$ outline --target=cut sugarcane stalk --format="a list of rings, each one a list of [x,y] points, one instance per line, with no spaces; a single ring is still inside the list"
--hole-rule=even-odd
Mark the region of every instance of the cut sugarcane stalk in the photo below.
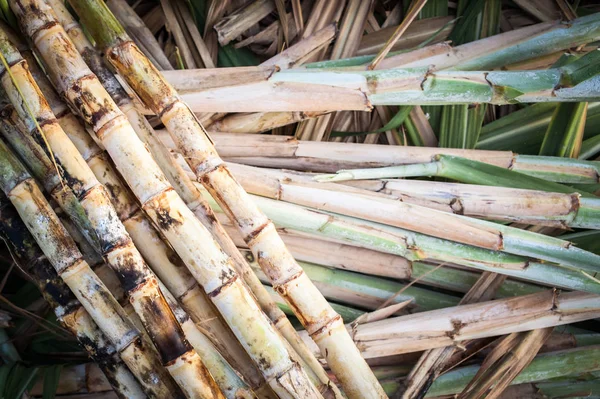
[[[148,147],[169,181],[196,216],[215,238],[217,242],[232,259],[237,272],[241,275],[244,281],[257,298],[258,303],[300,357],[312,381],[318,385],[321,392],[331,391],[334,396],[341,397],[340,391],[332,384],[322,367],[303,343],[288,320],[268,295],[216,218],[194,185],[177,164],[173,157],[160,141],[147,121],[134,107],[132,102],[110,70],[105,67],[100,55],[87,40],[82,29],[74,20],[61,2],[52,0],[49,3],[57,14],[58,21],[67,27],[67,31],[86,62],[97,75],[109,94],[128,118],[140,138]],[[166,275],[180,275],[184,283],[189,284],[190,280],[181,268],[167,268],[171,263],[158,264],[154,268],[164,271],[161,278],[168,283],[170,279]],[[221,329],[213,331],[215,336],[221,337],[220,341],[232,342],[226,338],[230,333]],[[201,296],[201,292],[193,293],[187,287],[183,290],[178,289],[174,292],[186,293],[188,297],[197,298]],[[135,229],[134,241],[139,234],[146,233],[148,223]],[[156,257],[156,247],[153,254],[145,254],[146,259],[156,259],[162,261],[164,256]],[[238,364],[247,369],[245,360],[240,361],[238,355],[238,359],[232,359],[234,364]],[[206,311],[205,320],[217,319],[213,323],[219,320]],[[251,381],[257,380],[250,370],[245,370]],[[190,313],[197,315],[201,314],[197,306]],[[200,301],[195,301],[194,305],[200,305]],[[88,148],[81,153],[88,153]],[[235,345],[235,343],[223,344],[226,345]],[[181,283],[178,288],[185,286]],[[107,173],[102,171],[104,177]]]
[[[331,214],[253,195],[254,200],[278,227],[309,233],[313,235],[341,241],[353,245],[402,256],[410,260],[436,259],[443,262],[449,262],[486,271],[491,271],[550,286],[596,293],[600,293],[600,284],[577,269],[545,263],[532,262],[522,257],[454,243],[396,228],[349,217]],[[217,203],[205,194],[205,198],[209,199],[212,207],[222,213]]]
[[[26,271],[35,283],[63,326],[75,336],[91,358],[98,364],[117,394],[123,398],[142,398],[146,397],[141,387],[127,367],[119,357],[114,346],[104,335],[66,285],[60,278],[39,247],[23,222],[4,194],[0,194],[0,234],[6,243],[11,246],[11,253],[20,264],[27,267]]]
[[[494,220],[510,221],[525,224],[549,226],[561,228],[577,227],[595,229],[600,228],[600,220],[595,220],[591,212],[587,213],[589,218],[584,219],[577,216],[582,207],[582,215],[587,207],[598,208],[594,204],[599,203],[597,199],[589,198],[582,199],[576,194],[551,193],[532,190],[450,183],[404,179],[390,180],[348,181],[349,185],[381,193],[387,194],[400,201],[424,206],[446,212]]]
[[[161,286],[161,290],[182,327],[187,339],[193,337],[196,342],[190,342],[207,366],[221,389],[227,398],[252,397],[245,385],[218,352],[211,342],[199,332],[186,314],[179,306],[165,287]],[[126,310],[129,316],[139,328],[144,329],[143,325],[128,301],[114,272],[104,264],[102,259],[94,253],[92,249],[82,236],[77,239],[74,234],[79,233],[75,227],[70,227],[63,220],[63,223],[83,252],[86,259],[96,273]],[[151,245],[158,256],[154,259],[164,260],[168,261],[177,255],[169,256],[170,252],[161,253],[160,249],[173,252],[163,244],[155,231],[153,240],[142,241],[143,244]],[[7,135],[12,145],[17,145],[23,155],[27,156],[30,154],[25,150],[33,148],[37,144],[25,142],[26,136]],[[50,168],[51,162],[39,148],[37,162],[47,166],[43,167],[34,164],[36,170],[42,170],[41,177],[51,176],[54,171]],[[117,192],[122,199],[127,195],[126,189],[117,180],[119,189],[115,190],[114,184],[112,192]],[[142,214],[141,223],[134,225],[136,229],[142,228],[146,224],[149,232],[149,221],[145,221]],[[0,128],[3,134],[8,131],[5,119]],[[127,207],[120,204],[119,209],[135,209],[135,206]],[[169,271],[176,271],[181,268],[173,265]],[[184,299],[196,299],[192,296]],[[198,340],[202,344],[197,344]]]
[[[208,232],[197,220],[181,199],[174,191],[119,109],[76,51],[74,46],[63,29],[55,20],[50,9],[39,1],[18,1],[11,4],[27,34],[32,38],[43,59],[52,80],[57,89],[92,127],[95,134],[102,143],[145,210],[177,252],[220,311],[234,333],[260,369],[268,382],[278,395],[285,397],[320,397],[303,370],[291,360],[285,344],[261,311],[236,274],[229,259],[216,244]],[[47,25],[39,25],[40,19],[48,21]],[[41,14],[33,11],[38,9],[46,10]],[[294,380],[294,390],[289,386]]]
[[[418,205],[414,205],[392,200],[368,191],[337,186],[330,183],[316,183],[288,173],[239,165],[230,165],[230,170],[243,182],[243,186],[248,192],[270,198],[331,212],[389,225],[444,239],[484,248],[495,251],[501,251],[581,268],[592,274],[600,270],[600,256],[572,246],[569,242],[507,226],[457,215],[451,215]],[[600,220],[600,201],[590,200],[584,203],[588,208],[582,210],[583,219],[589,214],[591,220],[595,215]]]
[[[92,34],[102,47],[107,48],[107,58],[128,82],[145,104],[158,114],[180,145],[181,149],[185,149],[187,158],[199,178],[225,206],[231,217],[235,219],[262,267],[280,294],[288,300],[313,338],[327,355],[328,364],[339,380],[346,394],[351,397],[374,398],[385,397],[385,393],[351,341],[339,316],[333,310],[295,262],[277,234],[273,225],[253,204],[241,187],[231,176],[216,153],[210,141],[192,113],[159,73],[128,38],[115,19],[101,2],[76,2],[72,4]],[[105,25],[102,29],[94,21],[103,20]],[[110,33],[105,27],[110,25]]]
[[[353,336],[365,358],[388,356],[456,345],[461,341],[495,336],[572,323],[576,320],[585,320],[598,317],[600,307],[597,295],[576,292],[558,294],[554,291],[545,291],[536,294],[454,307],[395,317],[388,319],[359,325],[353,328]]]
[[[158,358],[151,349],[143,345],[138,331],[130,322],[116,300],[83,259],[81,254],[35,183],[23,166],[1,140],[0,142],[0,183],[4,192],[16,209],[29,230],[54,268],[117,350],[122,359],[139,381],[146,393],[156,397],[172,395],[178,391],[177,386],[171,384],[170,378],[163,370]]]
[[[120,221],[105,187],[100,184],[75,147],[61,128],[28,69],[27,64],[2,31],[0,35],[0,50],[10,69],[3,68],[2,85],[30,134],[43,146],[47,144],[61,166],[61,178],[67,180],[64,184],[71,188],[81,205],[97,238],[99,247],[108,264],[115,270],[135,309],[158,350],[164,365],[179,385],[189,397],[212,397],[219,394],[219,389],[197,354],[186,340],[183,332],[159,289],[157,282]]]
[[[575,191],[586,197],[594,197],[589,193],[556,182],[591,184],[598,182],[598,163],[589,161],[580,161],[562,158],[526,156],[517,156],[513,165],[509,168],[504,168],[470,159],[449,155],[435,155],[432,162],[411,164],[369,169],[359,169],[341,170],[333,175],[321,175],[315,176],[315,180],[323,182],[388,178],[428,176],[444,177],[471,184],[494,185],[516,188],[529,189],[570,194]]]
[[[317,172],[335,172],[341,169],[371,168],[404,165],[432,163],[440,155],[459,157],[542,178],[546,180],[568,184],[575,183],[588,184],[599,183],[600,167],[597,162],[576,160],[554,157],[526,156],[507,151],[470,150],[403,146],[386,146],[367,144],[300,141],[286,136],[217,133],[212,136],[218,150],[226,160],[247,165]],[[170,149],[178,150],[166,132],[159,132],[161,139]],[[433,172],[427,171],[428,166],[422,165],[423,170],[420,175]],[[517,187],[528,189],[536,189],[533,187]]]
[[[243,84],[238,86],[213,88],[200,91],[184,91],[182,97],[194,112],[279,112],[302,111],[320,112],[333,111],[369,111],[373,106],[388,105],[438,105],[484,103],[498,105],[520,103],[598,101],[600,94],[596,87],[599,80],[596,72],[592,75],[577,76],[576,71],[571,72],[566,67],[533,71],[431,71],[426,67],[410,69],[398,69],[364,72],[321,71],[316,69],[298,70],[294,69],[273,73],[261,82]],[[592,52],[582,58],[579,65],[598,62],[586,59],[598,57],[597,52]],[[563,80],[574,82],[564,88],[554,89]],[[201,79],[196,75],[209,74],[203,70],[193,70],[195,79]]]
[[[64,129],[100,182],[109,188],[109,193],[118,215],[135,244],[149,264],[162,280],[167,281],[169,288],[173,290],[186,309],[215,337],[222,337],[215,342],[223,352],[229,355],[232,363],[239,365],[241,371],[253,383],[260,385],[260,374],[252,366],[245,352],[229,329],[221,321],[187,269],[180,267],[181,260],[162,240],[133,198],[108,161],[108,155],[98,147],[78,120],[58,97],[37,65],[29,63],[31,71],[54,113],[59,116],[58,121]],[[241,388],[240,395],[244,395],[239,379],[233,374],[221,371],[221,376],[229,375],[236,378],[230,382],[222,379],[217,382],[226,395],[235,395],[234,388]],[[40,171],[39,179],[52,174],[51,163],[41,149],[35,159],[39,161],[45,158],[45,171]],[[18,142],[27,138],[18,135],[10,141],[13,146],[17,145],[22,151],[26,151],[33,146]],[[215,350],[210,359],[221,357],[211,344],[203,353],[207,353],[209,349]],[[34,169],[39,170],[44,166],[40,165]],[[210,370],[213,375],[218,371]],[[28,160],[32,156],[26,156]],[[34,58],[29,61],[35,62]]]

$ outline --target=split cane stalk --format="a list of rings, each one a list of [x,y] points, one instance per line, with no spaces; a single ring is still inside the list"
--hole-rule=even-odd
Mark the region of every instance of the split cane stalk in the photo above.
[[[164,79],[158,71],[130,40],[106,7],[99,1],[72,2],[72,4],[98,43],[106,50],[107,58],[134,89],[145,104],[160,116],[200,180],[220,202],[237,224],[256,257],[275,287],[294,309],[305,327],[326,356],[329,365],[339,379],[346,394],[352,397],[372,398],[385,397],[383,390],[344,329],[342,319],[333,310],[296,263],[277,234],[273,224],[259,210],[237,182],[233,179],[190,109],[180,99],[176,92]],[[94,23],[101,20],[104,26]]]
[[[184,334],[160,291],[156,280],[120,221],[105,187],[100,184],[75,147],[61,128],[28,69],[27,63],[10,43],[3,31],[0,35],[0,50],[11,68],[3,71],[2,85],[7,94],[31,135],[35,138],[42,147],[47,141],[61,167],[62,177],[78,199],[96,235],[101,252],[107,262],[116,272],[133,305],[159,352],[163,363],[179,385],[189,397],[211,397],[218,396],[219,389],[197,354],[186,340]]]
[[[120,398],[142,398],[146,397],[140,386],[125,364],[120,360],[114,346],[107,339],[66,285],[60,278],[39,247],[23,222],[4,194],[0,194],[0,235],[10,247],[12,256],[25,270],[35,283],[63,326],[75,336],[91,358],[98,364]]]
[[[331,391],[335,396],[340,396],[339,390],[331,382],[320,364],[304,344],[287,318],[272,300],[237,249],[198,190],[159,139],[145,118],[135,108],[131,100],[112,73],[105,67],[100,55],[88,41],[79,25],[72,17],[60,1],[50,0],[49,3],[57,15],[58,21],[62,24],[89,67],[98,77],[113,99],[128,118],[139,137],[148,147],[169,181],[177,192],[233,261],[236,269],[256,297],[260,306],[308,367],[307,371],[313,382],[317,383],[321,392]],[[215,335],[225,337],[224,331],[214,331]],[[169,284],[166,274],[161,278]],[[233,361],[237,364],[243,364],[248,362]],[[182,281],[190,281],[189,277]],[[210,319],[210,314],[206,318]]]
[[[131,323],[118,303],[98,277],[94,274],[89,266],[83,259],[81,254],[38,187],[23,166],[2,141],[0,141],[0,184],[4,192],[16,209],[25,224],[58,274],[85,308],[99,327],[116,349],[122,359],[139,381],[146,393],[154,397],[163,397],[175,394],[177,396],[178,389],[176,385],[171,385],[169,374],[164,374],[158,358],[151,349],[143,345],[138,331]]]
[[[284,342],[259,308],[240,280],[227,257],[173,189],[125,117],[77,52],[64,30],[56,21],[51,10],[42,1],[16,1],[10,5],[18,17],[28,36],[32,38],[48,70],[51,80],[58,90],[91,126],[96,136],[104,146],[146,212],[164,235],[217,307],[237,337],[277,394],[283,397],[320,397],[303,370],[291,360]]]

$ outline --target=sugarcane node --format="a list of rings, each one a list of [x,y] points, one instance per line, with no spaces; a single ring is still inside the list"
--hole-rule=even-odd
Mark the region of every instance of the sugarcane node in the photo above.
[[[224,289],[232,285],[236,282],[239,277],[233,272],[233,277],[226,281],[221,285],[212,291],[208,293],[207,294],[209,298],[213,298],[218,296]]]

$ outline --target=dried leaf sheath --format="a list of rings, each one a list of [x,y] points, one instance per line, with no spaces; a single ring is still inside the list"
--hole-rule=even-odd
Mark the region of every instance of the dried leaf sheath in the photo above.
[[[71,290],[103,332],[148,394],[154,397],[163,397],[170,394],[177,387],[168,386],[169,378],[161,378],[162,368],[153,351],[143,345],[138,332],[128,319],[123,310],[107,289],[82,258],[81,254],[35,183],[21,164],[4,143],[0,140],[0,184],[3,191],[18,211],[19,215],[58,274]]]
[[[274,302],[216,218],[210,207],[170,152],[162,143],[144,116],[137,111],[133,103],[116,78],[105,66],[100,55],[87,39],[78,23],[73,19],[60,0],[49,0],[57,19],[63,26],[90,69],[96,74],[107,91],[125,115],[140,138],[148,147],[159,165],[174,188],[227,254],[232,258],[236,270],[253,293],[262,309],[288,341],[304,363],[309,366],[307,370],[312,381],[318,385],[319,390],[323,393],[327,392],[337,397],[342,397],[338,389],[330,380],[320,364],[303,342],[285,315]],[[160,265],[151,265],[168,286],[169,282],[157,269]],[[163,272],[170,275],[182,269],[179,268]],[[228,333],[221,330],[213,332],[218,336]],[[234,364],[240,364],[239,360],[233,358]],[[84,154],[90,150],[79,149]],[[156,259],[152,256],[144,256],[148,259]],[[219,341],[227,341],[224,335]],[[179,291],[170,288],[175,294]],[[134,243],[137,238],[133,235]],[[144,249],[140,249],[144,255]]]
[[[147,106],[159,115],[186,159],[200,180],[236,223],[263,269],[281,295],[285,298],[326,357],[329,365],[342,384],[344,390],[349,397],[376,398],[386,396],[374,375],[356,348],[344,327],[340,316],[335,312],[308,278],[285,247],[274,226],[260,211],[241,187],[233,178],[214,149],[212,143],[192,113],[158,71],[130,40],[102,2],[90,1],[70,2],[97,41],[107,49],[107,58],[136,92]],[[103,21],[103,26],[95,25],[93,21]]]
[[[63,326],[72,333],[86,350],[88,354],[100,367],[118,396],[123,399],[130,398],[142,398],[146,397],[141,387],[127,367],[119,358],[115,348],[107,339],[66,285],[60,278],[31,235],[13,207],[3,193],[0,193],[0,235],[11,249],[11,254],[26,271],[40,290],[43,296],[53,309],[56,316]]]
[[[172,188],[124,116],[79,55],[61,26],[57,24],[47,6],[39,1],[20,1],[11,4],[27,34],[32,37],[46,65],[51,79],[61,93],[87,122],[91,124],[97,137],[101,141],[146,212],[156,224],[186,264],[196,279],[208,294],[242,344],[252,357],[275,392],[282,397],[319,397],[306,375],[290,358],[283,341],[258,307],[233,269],[230,261]]]
[[[158,287],[157,282],[134,245],[117,215],[110,201],[107,190],[97,180],[75,147],[63,131],[28,70],[27,63],[10,43],[3,31],[0,35],[0,50],[9,63],[10,71],[3,70],[2,85],[28,130],[44,149],[47,141],[61,167],[62,177],[78,199],[96,235],[100,249],[107,262],[117,273],[137,313],[140,317],[159,351],[163,363],[189,397],[212,397],[219,389],[198,356],[186,340],[182,331]],[[45,137],[40,137],[39,128]]]

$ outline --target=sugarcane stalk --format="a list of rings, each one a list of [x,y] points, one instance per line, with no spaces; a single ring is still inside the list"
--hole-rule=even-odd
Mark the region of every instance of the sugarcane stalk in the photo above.
[[[281,228],[294,230],[325,238],[404,257],[411,261],[427,259],[436,259],[443,262],[450,262],[485,271],[491,271],[550,286],[595,293],[600,293],[600,285],[581,271],[548,263],[536,263],[519,256],[453,243],[401,229],[344,216],[327,213],[253,195],[254,200],[267,215],[272,220]],[[223,212],[215,201],[205,192],[205,196],[216,211]]]
[[[235,220],[262,267],[278,291],[293,307],[305,327],[326,355],[328,364],[339,380],[346,394],[351,397],[385,397],[385,393],[351,341],[340,318],[306,276],[286,249],[271,222],[252,204],[251,200],[232,177],[216,153],[209,139],[191,111],[179,98],[177,94],[128,38],[118,23],[101,2],[89,1],[72,4],[101,47],[106,48],[107,58],[128,82],[145,104],[158,114],[182,149],[186,148],[186,157],[200,179],[225,206],[231,217]],[[110,26],[110,32],[93,22],[98,17]]]
[[[248,357],[231,332],[222,322],[187,269],[181,266],[181,260],[162,240],[150,222],[131,196],[128,189],[122,182],[109,162],[107,154],[98,147],[75,116],[67,108],[57,96],[37,66],[30,63],[32,73],[55,114],[61,115],[58,120],[100,182],[109,188],[110,197],[119,217],[141,253],[161,279],[165,281],[189,312],[214,336],[221,338],[215,342],[230,357],[232,364],[238,364],[253,383],[260,379],[258,372],[252,367]],[[212,362],[212,366],[217,366],[221,369],[209,369],[214,377],[218,372],[221,378],[216,381],[227,397],[235,397],[235,389],[240,389],[239,396],[244,396],[244,386],[235,374],[222,369],[230,365],[222,360],[218,363]],[[52,174],[49,161],[41,149],[37,153],[36,161],[46,160],[45,171],[40,171],[41,177]],[[13,146],[17,145],[23,152],[35,146],[19,142],[27,138],[18,135],[10,141]],[[218,359],[220,355],[212,344],[202,353],[207,353],[211,350],[215,352],[210,355],[209,359]],[[231,382],[221,377],[232,376]],[[30,155],[23,159],[32,159]],[[34,58],[29,61],[35,62]]]
[[[494,223],[457,215],[451,215],[421,206],[392,200],[371,192],[358,189],[340,187],[330,183],[313,183],[300,176],[283,172],[229,164],[230,170],[243,182],[243,186],[248,192],[270,198],[389,225],[444,239],[484,248],[495,251],[501,251],[581,268],[591,273],[599,272],[600,256],[591,253],[572,246],[566,241]],[[600,208],[600,201],[595,202],[591,199],[585,203],[589,209],[582,209],[582,215],[590,214],[592,220]]]
[[[513,380],[512,384],[518,384],[541,381],[572,375],[573,376],[584,373],[598,371],[597,357],[600,353],[600,346],[596,345],[568,350],[543,354],[537,356],[523,372]],[[459,368],[448,372],[441,376],[433,383],[426,396],[427,397],[433,397],[458,393],[464,388],[477,372],[479,365],[472,365]]]
[[[347,270],[369,275],[405,280],[412,280],[422,284],[460,293],[467,293],[479,277],[479,273],[450,267],[440,267],[436,265],[419,262],[410,262],[406,258],[325,239],[308,236],[284,230],[279,233],[296,260],[307,263],[316,264],[342,270]],[[500,287],[498,291],[499,298],[521,295],[525,295],[541,291],[543,287],[515,280],[506,280]],[[239,247],[246,247],[241,237],[234,231],[234,227],[229,225],[224,221],[223,223]],[[218,215],[223,220],[225,215]]]
[[[392,55],[383,60],[380,64],[380,68],[417,67],[433,65],[437,70],[455,67],[462,70],[474,70],[491,69],[554,53],[565,49],[579,46],[596,41],[600,36],[598,25],[600,14],[594,13],[565,23],[561,21],[540,23],[512,30],[496,35],[457,46],[452,48],[446,44],[428,46],[423,49],[419,49]],[[307,68],[321,68],[354,67],[363,69],[375,57],[370,55],[343,59],[322,61],[306,65]],[[410,57],[412,53],[426,52],[422,50],[427,50],[431,53],[426,56]],[[442,46],[442,51],[433,48]]]
[[[59,275],[88,312],[99,327],[116,349],[122,359],[139,381],[146,393],[154,397],[177,394],[178,390],[177,386],[172,384],[169,376],[163,372],[158,357],[147,347],[143,345],[138,331],[130,322],[119,304],[83,259],[81,254],[35,183],[23,166],[2,141],[0,141],[0,181],[3,191],[17,210],[21,218],[48,259]]]
[[[519,155],[509,151],[470,150],[403,146],[386,146],[367,144],[299,141],[286,136],[233,134],[220,133],[212,135],[217,149],[227,161],[255,166],[321,172],[336,172],[342,169],[368,168],[431,163],[439,155],[459,157],[538,177],[552,182],[590,184],[598,183],[600,174],[598,162],[549,157]],[[419,176],[436,171],[434,166],[420,165],[415,172]],[[166,133],[159,132],[160,139],[170,148],[177,150],[176,146]],[[536,189],[530,186],[519,186],[514,188]]]
[[[548,226],[566,229],[575,227],[596,229],[600,227],[600,220],[594,220],[592,212],[588,213],[584,210],[590,206],[585,203],[596,204],[596,199],[582,199],[576,194],[551,193],[532,190],[450,183],[403,179],[395,180],[357,181],[348,181],[349,185],[381,193],[387,194],[400,201],[428,207],[446,212],[494,220],[510,221],[525,224]],[[577,216],[581,208],[583,213],[593,217],[585,219]]]
[[[49,8],[38,1],[19,1],[11,4],[27,34],[32,38],[47,67],[51,80],[58,90],[91,126],[96,136],[104,146],[146,212],[164,235],[217,307],[235,334],[277,394],[284,397],[319,397],[303,370],[290,360],[289,354],[282,339],[260,310],[233,269],[230,260],[216,244],[214,240],[172,188],[124,116],[76,51],[74,46],[63,29],[56,21]],[[44,26],[39,25],[40,19],[50,23]],[[42,14],[36,13],[37,8],[45,10]]]
[[[39,247],[21,219],[4,194],[0,194],[0,234],[4,240],[10,247],[12,256],[31,277],[63,326],[75,336],[91,358],[98,364],[114,390],[120,398],[142,398],[146,397],[141,387],[127,367],[119,358],[114,346],[99,329],[90,316],[66,285],[60,278]]]
[[[135,309],[158,350],[164,365],[187,395],[191,397],[212,397],[219,395],[219,389],[202,362],[200,358],[187,341],[182,330],[160,291],[156,280],[119,219],[105,187],[100,184],[75,147],[60,126],[29,71],[27,63],[10,43],[5,33],[0,33],[0,50],[10,70],[3,69],[2,85],[17,112],[26,125],[27,129],[40,145],[45,145],[47,141],[61,167],[62,175],[79,201],[97,237],[101,252],[109,265],[115,270]]]
[[[392,304],[408,301],[412,302],[406,309],[412,312],[437,309],[458,305],[459,298],[453,296],[418,287],[410,286],[381,278],[340,270],[333,270],[314,263],[299,262],[307,274],[326,298],[335,302],[370,310],[375,310],[389,298],[393,298]],[[263,282],[268,284],[268,280],[257,264],[253,262],[254,269]]]
[[[508,169],[470,159],[445,154],[434,156],[432,162],[403,165],[369,169],[361,169],[339,170],[335,175],[320,175],[315,177],[316,181],[338,181],[408,177],[436,176],[450,178],[464,183],[489,185],[554,192],[569,194],[575,191],[585,197],[593,197],[591,193],[558,183],[556,181],[591,184],[598,181],[598,166],[595,162],[585,161],[574,161],[563,158],[525,156],[517,156],[514,165]]]
[[[99,78],[109,94],[128,118],[140,138],[148,147],[169,181],[184,201],[217,242],[232,259],[236,270],[253,293],[261,307],[299,356],[312,381],[318,385],[321,392],[330,392],[337,397],[342,396],[336,386],[330,382],[329,378],[317,360],[304,344],[289,321],[272,300],[220,224],[198,190],[173,157],[160,141],[147,121],[135,108],[132,102],[110,70],[105,67],[100,55],[87,40],[81,28],[68,12],[60,1],[51,0],[49,3],[57,14],[58,21],[65,27],[67,32],[88,65]],[[167,264],[155,265],[156,269],[164,270],[162,279],[168,282],[167,275],[179,274],[188,285],[190,280],[182,268],[165,270]],[[192,295],[188,287],[173,292],[186,293],[188,297],[200,296],[200,292]],[[213,334],[225,340],[229,332],[220,329]],[[156,248],[152,248],[155,253],[146,255],[146,259],[158,259],[163,260],[163,256],[156,258]],[[233,360],[233,364],[245,364],[249,363],[238,359]],[[216,318],[208,312],[204,318],[210,320]],[[246,369],[252,380],[257,379]],[[135,232],[143,232],[141,225]],[[200,314],[197,308],[191,313]]]
[[[578,293],[562,293],[558,294],[554,291],[545,291],[536,294],[429,311],[359,325],[354,328],[353,337],[365,357],[379,357],[449,346],[460,345],[461,341],[476,339],[572,323],[576,320],[584,320],[596,317],[600,309],[597,295]]]
[[[179,306],[168,290],[158,280],[162,292],[180,324],[187,338],[209,369],[212,375],[227,398],[253,397],[247,387],[235,373],[213,345],[196,327],[187,314]],[[82,251],[87,261],[109,290],[122,305],[129,316],[137,327],[143,330],[143,324],[128,301],[115,273],[103,263],[103,259],[96,255],[93,249],[81,235],[77,240],[78,231],[74,225],[69,228],[68,220],[63,223]],[[155,249],[158,256],[154,259],[169,261],[176,255],[172,254],[155,232],[149,242],[146,237],[142,236],[142,244],[150,245]],[[16,144],[21,150],[35,147],[36,143],[25,143],[25,136],[9,136],[12,145]],[[134,232],[141,228],[151,232],[152,228],[149,221],[144,220],[143,214],[136,217],[134,221],[142,220],[134,224]],[[118,180],[111,188],[113,193],[118,193],[121,198],[127,196],[127,191]],[[50,165],[50,161],[39,148],[40,157],[35,160]],[[177,270],[182,268],[174,265],[165,272],[173,272],[177,277]],[[41,177],[52,175],[52,169],[48,166]],[[119,205],[118,209],[135,209],[135,205],[129,208]],[[3,133],[7,131],[6,126],[7,124],[5,120],[4,126],[0,128]],[[102,170],[111,172],[111,168]],[[30,154],[20,151],[26,156]],[[181,283],[179,279],[175,279],[177,283]],[[191,299],[197,299],[191,295]],[[93,154],[98,152],[89,151]],[[151,341],[147,339],[151,346]]]

